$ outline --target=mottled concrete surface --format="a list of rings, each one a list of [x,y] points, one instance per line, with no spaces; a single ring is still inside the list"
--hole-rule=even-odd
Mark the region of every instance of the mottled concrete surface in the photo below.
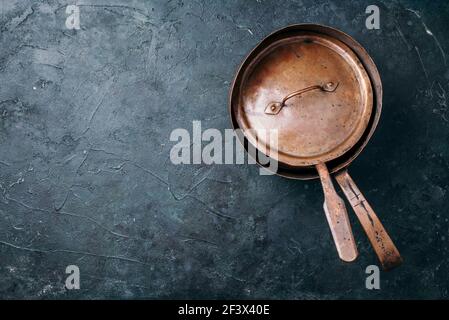
[[[65,29],[65,7],[73,1],[0,1],[0,298],[319,298],[448,298],[449,113],[447,103],[449,84],[448,57],[449,3],[444,1],[265,1],[93,1],[81,1],[81,31]],[[322,194],[319,181],[293,181],[274,176],[259,176],[256,165],[174,166],[169,160],[171,130],[180,127],[191,129],[192,120],[203,120],[203,128],[230,128],[226,97],[233,74],[246,53],[270,32],[287,24],[311,22],[331,25],[351,34],[365,46],[378,65],[384,84],[384,110],[378,130],[366,149],[351,167],[352,175],[383,221],[406,260],[403,266],[389,273],[381,273],[381,291],[365,290],[365,267],[378,262],[358,222],[351,216],[361,257],[353,264],[339,262],[322,209]],[[66,265],[77,264],[81,272],[81,290],[69,291],[64,288]],[[381,8],[381,30],[365,29],[365,7],[375,3]]]

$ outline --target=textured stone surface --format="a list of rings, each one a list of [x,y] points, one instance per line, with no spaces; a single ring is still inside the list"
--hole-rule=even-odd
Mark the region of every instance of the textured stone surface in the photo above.
[[[387,1],[375,3],[381,8],[381,30],[365,29],[365,8],[373,1],[102,1],[84,0],[81,6],[81,31],[65,29],[65,7],[72,1],[0,1],[0,298],[425,298],[449,298],[448,253],[449,113],[447,103],[449,72],[447,67],[449,4],[444,1]],[[365,46],[379,67],[384,87],[384,110],[378,130],[365,151],[351,166],[351,173],[397,243],[406,263],[398,269],[381,275],[381,291],[365,290],[365,267],[378,262],[356,219],[351,215],[361,257],[349,265],[339,262],[322,209],[322,192],[318,181],[303,182],[259,175],[256,165],[173,166],[169,160],[171,130],[181,127],[191,130],[192,120],[202,120],[203,128],[230,128],[226,97],[234,72],[246,53],[271,31],[289,24],[307,22],[327,24],[349,33]],[[81,289],[75,292],[64,289],[66,265],[77,264],[81,271]]]

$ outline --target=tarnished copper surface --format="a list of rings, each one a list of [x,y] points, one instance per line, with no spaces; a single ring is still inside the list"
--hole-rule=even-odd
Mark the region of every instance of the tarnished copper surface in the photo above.
[[[352,49],[359,59],[365,69],[371,80],[373,95],[373,104],[372,115],[367,127],[361,139],[349,150],[339,157],[326,163],[331,173],[336,172],[349,165],[365,147],[376,128],[380,118],[382,107],[382,85],[379,73],[372,59],[363,47],[356,41],[352,37],[341,31],[330,27],[316,24],[298,24],[291,25],[276,31],[269,35],[258,44],[247,56],[239,67],[236,73],[229,92],[229,110],[232,122],[234,128],[240,128],[236,120],[237,107],[240,96],[239,86],[244,72],[256,56],[265,48],[278,39],[293,36],[299,32],[307,31],[326,35],[339,40]],[[314,166],[289,166],[280,162],[277,174],[286,178],[306,180],[318,178],[318,173]]]
[[[346,152],[360,139],[369,121],[372,108],[372,92],[369,78],[355,54],[342,42],[327,36],[306,32],[273,42],[255,58],[244,72],[240,86],[240,101],[238,102],[236,119],[241,129],[277,129],[279,134],[278,161],[291,166],[300,166],[313,165],[334,159]],[[330,93],[322,91],[311,91],[299,97],[294,97],[289,100],[283,110],[275,115],[269,116],[265,113],[266,106],[274,101],[278,101],[289,94],[303,88],[330,83],[338,83],[338,88]],[[255,145],[257,139],[265,144],[264,138],[248,134],[247,139]]]
[[[240,67],[231,87],[229,108],[234,128],[251,129],[262,129],[279,128],[283,135],[279,142],[280,159],[278,175],[298,179],[311,179],[320,177],[325,195],[324,208],[340,258],[346,262],[356,259],[357,251],[344,204],[335,192],[329,172],[340,172],[336,177],[345,195],[355,211],[376,252],[383,267],[387,270],[400,264],[402,258],[374,212],[345,169],[361,152],[374,132],[380,117],[382,106],[382,85],[376,66],[364,48],[347,34],[329,27],[315,24],[291,25],[275,32],[264,39],[247,57]],[[244,138],[255,146],[254,130],[247,130]],[[335,91],[315,90],[337,82],[338,86]],[[332,109],[336,101],[340,101],[340,109]],[[300,59],[304,60],[309,59],[309,63],[301,67]],[[259,145],[261,152],[268,153],[263,145]],[[343,78],[343,89],[338,91]],[[331,128],[332,122],[340,127]]]
[[[339,256],[343,261],[350,262],[355,260],[359,254],[356,246],[347,212],[343,201],[335,191],[330,175],[324,163],[315,165],[319,173],[325,198],[323,206],[326,216],[336,247]]]
[[[328,82],[321,85],[315,85],[311,86],[292,92],[287,95],[280,101],[270,102],[265,109],[265,113],[268,114],[275,115],[279,113],[283,107],[285,107],[288,100],[294,97],[299,96],[307,92],[314,90],[320,90],[323,92],[334,92],[337,88],[339,84],[338,82]]]

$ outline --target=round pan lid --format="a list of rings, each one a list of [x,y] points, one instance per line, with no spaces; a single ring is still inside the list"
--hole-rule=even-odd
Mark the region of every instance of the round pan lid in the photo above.
[[[362,64],[350,48],[340,41],[327,35],[306,31],[278,39],[271,43],[252,60],[244,71],[239,87],[239,95],[238,106],[234,110],[239,127],[243,130],[248,140],[266,154],[277,152],[278,161],[291,166],[308,166],[332,160],[342,155],[358,142],[368,125],[373,107],[373,95],[370,80]],[[260,129],[267,130],[276,129],[278,133],[278,145],[270,145],[269,136],[260,133]]]

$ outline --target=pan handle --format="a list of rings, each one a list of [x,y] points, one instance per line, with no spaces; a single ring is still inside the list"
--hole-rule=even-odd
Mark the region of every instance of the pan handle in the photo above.
[[[320,163],[315,165],[320,177],[325,199],[323,207],[326,214],[327,220],[340,258],[344,261],[349,262],[353,261],[357,258],[358,253],[344,202],[337,194],[334,187],[328,170],[325,163]]]
[[[384,270],[389,270],[401,264],[403,262],[399,252],[372,208],[369,204],[352,179],[346,169],[334,175],[337,181],[353,208],[375,251],[378,258]]]

